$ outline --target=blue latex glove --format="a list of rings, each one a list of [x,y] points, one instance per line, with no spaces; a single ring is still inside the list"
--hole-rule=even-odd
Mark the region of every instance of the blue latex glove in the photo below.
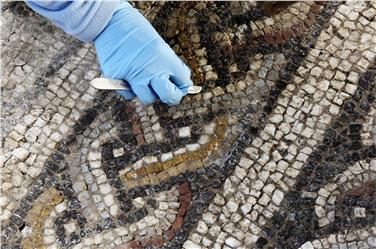
[[[187,93],[187,88],[193,84],[190,78],[191,71],[180,59],[163,39],[159,35],[149,22],[134,8],[128,2],[122,2],[101,34],[96,38],[95,43],[97,54],[104,76],[108,78],[126,80],[134,91],[118,91],[125,99],[130,99],[137,95],[142,102],[146,104],[152,103],[158,99],[169,105],[177,105]]]

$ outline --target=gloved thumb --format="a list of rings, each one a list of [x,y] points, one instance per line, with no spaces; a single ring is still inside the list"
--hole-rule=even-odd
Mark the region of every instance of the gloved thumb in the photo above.
[[[161,101],[171,106],[179,104],[182,98],[185,94],[182,90],[177,87],[170,79],[169,75],[163,75],[165,76],[156,77],[151,80],[150,84],[154,91],[158,96]]]

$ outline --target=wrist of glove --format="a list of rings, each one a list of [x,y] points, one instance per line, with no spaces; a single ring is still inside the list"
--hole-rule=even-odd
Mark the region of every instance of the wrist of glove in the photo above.
[[[189,69],[180,59],[163,39],[159,35],[149,22],[134,8],[128,2],[122,2],[103,31],[94,42],[97,54],[101,68],[105,77],[115,79],[126,80],[133,91],[118,91],[125,99],[130,99],[136,96],[145,104],[149,104],[159,99],[163,102],[169,105],[177,105],[187,93],[187,88],[193,84],[190,78],[191,73]]]

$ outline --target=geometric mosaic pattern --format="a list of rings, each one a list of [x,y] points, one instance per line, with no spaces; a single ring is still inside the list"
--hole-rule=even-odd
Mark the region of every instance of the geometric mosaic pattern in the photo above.
[[[187,249],[210,248],[376,248],[376,2],[349,1],[345,2],[294,2],[278,13],[268,13],[249,2],[140,2],[134,3],[175,51],[190,66],[195,84],[204,87],[200,94],[185,97],[179,106],[169,107],[160,103],[144,106],[137,99],[127,102],[113,92],[98,91],[89,85],[90,80],[100,75],[94,47],[68,36],[20,2],[4,2],[1,9],[2,28],[1,43],[2,93],[1,152],[1,248],[183,248]]]

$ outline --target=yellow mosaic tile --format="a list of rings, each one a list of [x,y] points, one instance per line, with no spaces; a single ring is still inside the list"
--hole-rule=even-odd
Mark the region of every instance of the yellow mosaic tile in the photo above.
[[[41,196],[37,199],[35,204],[28,214],[25,220],[26,224],[32,228],[32,232],[31,236],[27,237],[22,240],[22,245],[24,249],[44,249],[45,247],[43,241],[43,227],[46,220],[49,217],[55,206],[63,201],[63,196],[53,187],[44,192]]]
[[[175,157],[162,163],[160,162],[152,164],[145,168],[141,168],[124,174],[120,176],[122,180],[127,186],[129,188],[151,184],[156,184],[172,176],[175,176],[185,172],[194,170],[203,166],[204,165],[203,160],[216,151],[217,146],[224,140],[227,127],[227,118],[221,117],[216,119],[216,125],[212,139],[209,143],[203,145],[200,149],[175,156]]]
[[[175,176],[179,174],[179,173],[175,167],[171,167],[166,170],[168,175],[172,177],[173,176]]]

